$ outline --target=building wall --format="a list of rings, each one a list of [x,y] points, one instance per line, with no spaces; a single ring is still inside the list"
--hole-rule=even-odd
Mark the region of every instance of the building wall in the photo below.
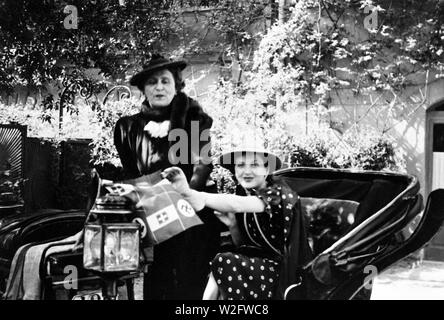
[[[431,106],[444,101],[444,79],[429,82],[426,86],[422,84],[410,87],[405,90],[399,101],[408,104],[408,107],[390,122],[386,124],[392,128],[387,132],[395,141],[398,148],[404,153],[406,164],[406,171],[416,176],[420,183],[420,191],[424,198],[424,205],[427,198],[427,185],[431,183],[427,177],[426,166],[426,161],[427,157],[426,152],[426,139],[427,135],[426,128],[426,112]],[[349,127],[355,119],[364,116],[360,124],[371,126],[380,130],[384,128],[385,122],[388,118],[385,109],[387,109],[387,103],[380,103],[368,112],[371,103],[369,97],[354,97],[352,92],[345,90],[333,99],[334,103],[331,107],[337,109],[332,116],[333,121],[343,122],[345,129]],[[444,229],[442,226],[438,233],[427,246],[425,252],[425,259],[444,261]],[[424,95],[421,97],[420,89]]]

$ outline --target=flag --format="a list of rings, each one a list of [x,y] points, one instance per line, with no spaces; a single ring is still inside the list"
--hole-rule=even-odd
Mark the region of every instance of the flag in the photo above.
[[[168,180],[165,179],[151,186],[145,183],[132,185],[126,184],[114,184],[109,190],[118,194],[129,198],[137,202],[136,205],[138,216],[137,221],[143,223],[145,230],[142,230],[143,246],[149,246],[152,244],[159,244],[184,231],[195,226],[202,224],[202,222],[195,212],[191,205],[177,192]]]

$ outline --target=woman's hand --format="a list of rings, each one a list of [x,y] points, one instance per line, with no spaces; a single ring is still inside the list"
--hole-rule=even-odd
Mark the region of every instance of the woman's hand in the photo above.
[[[198,211],[202,210],[205,206],[205,198],[204,193],[198,192],[190,188],[185,175],[181,169],[177,167],[171,167],[164,170],[161,174],[162,177],[170,181],[173,186],[184,198],[186,200],[190,203],[194,210]]]
[[[178,167],[172,167],[165,169],[161,174],[162,177],[170,181],[173,186],[181,195],[185,197],[189,197],[192,191],[188,184],[187,179],[183,171]]]
[[[225,212],[227,213],[216,211],[214,211],[215,216],[223,223],[229,228],[235,225],[236,223],[236,221],[235,214],[231,212]]]

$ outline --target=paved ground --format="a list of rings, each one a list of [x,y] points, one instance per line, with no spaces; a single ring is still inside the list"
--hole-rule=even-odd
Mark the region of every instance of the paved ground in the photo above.
[[[444,300],[444,262],[423,261],[415,264],[410,262],[401,261],[376,278],[373,285],[372,300]],[[142,287],[143,279],[141,278],[135,282],[135,298],[138,300],[143,298]]]
[[[417,265],[407,264],[402,262],[394,266],[376,278],[373,287],[372,300],[444,300],[444,262],[423,261]]]

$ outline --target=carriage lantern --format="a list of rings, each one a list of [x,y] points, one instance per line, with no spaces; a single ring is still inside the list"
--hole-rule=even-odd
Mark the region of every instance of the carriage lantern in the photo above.
[[[96,199],[94,207],[91,211],[87,222],[84,229],[84,240],[83,263],[85,268],[101,272],[129,272],[139,270],[139,253],[140,233],[141,225],[136,222],[132,222],[134,217],[134,209],[130,200],[116,194],[110,193]]]

